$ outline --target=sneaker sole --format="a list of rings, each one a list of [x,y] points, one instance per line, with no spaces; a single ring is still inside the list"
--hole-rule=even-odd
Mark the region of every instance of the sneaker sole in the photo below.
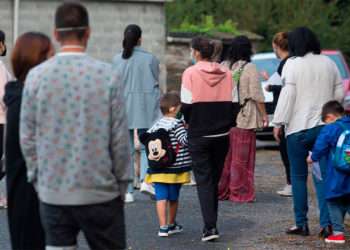
[[[325,242],[328,243],[341,244],[345,244],[345,240],[341,240],[340,242],[340,240],[334,241],[336,240],[331,240],[325,239]]]
[[[171,235],[181,233],[184,231],[182,230],[172,230],[174,231],[169,231],[168,234]]]
[[[216,240],[220,238],[219,235],[213,235],[206,237],[202,238],[203,243],[204,242]]]
[[[158,236],[161,237],[167,237],[170,235],[167,233],[158,233]]]

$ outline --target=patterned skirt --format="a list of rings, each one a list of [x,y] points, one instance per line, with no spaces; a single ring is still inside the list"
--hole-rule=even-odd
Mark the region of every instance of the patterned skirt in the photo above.
[[[243,129],[239,128],[232,128],[230,132],[230,147],[225,162],[224,168],[219,185],[219,200],[229,200],[235,202],[251,202],[255,200],[254,176],[256,152],[256,135],[254,130]]]

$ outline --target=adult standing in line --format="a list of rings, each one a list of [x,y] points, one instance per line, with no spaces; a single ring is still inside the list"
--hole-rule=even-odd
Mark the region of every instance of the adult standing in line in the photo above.
[[[126,107],[128,120],[128,126],[130,133],[130,140],[132,147],[132,157],[135,153],[134,140],[134,130],[137,129],[138,135],[145,133],[160,116],[159,107],[160,96],[159,79],[159,61],[155,56],[141,48],[142,38],[142,30],[138,25],[132,24],[127,26],[124,32],[123,49],[122,53],[115,56],[113,62],[118,73],[121,77],[121,80],[124,85],[124,95],[126,103]],[[155,192],[153,186],[144,182],[147,171],[147,160],[144,146],[141,146],[140,180],[141,182],[141,192],[154,196]],[[125,202],[134,202],[133,191],[134,189],[132,181],[128,187]],[[131,175],[134,176],[134,170]]]
[[[294,30],[288,34],[288,38],[289,50],[291,58],[287,60],[282,73],[282,80],[284,84],[281,93],[275,113],[273,121],[274,127],[274,136],[279,142],[282,131],[282,127],[284,124],[287,140],[287,149],[291,167],[291,176],[295,221],[296,225],[288,229],[285,233],[305,236],[309,235],[308,220],[307,221],[308,203],[307,187],[308,167],[306,159],[313,145],[321,127],[321,113],[322,107],[327,101],[334,100],[342,101],[344,93],[341,77],[336,65],[333,61],[326,56],[320,54],[321,50],[320,42],[314,33],[309,29],[305,27],[301,27]],[[329,232],[330,221],[327,206],[323,192],[323,182],[315,181],[314,177],[320,212],[320,219],[321,229],[320,236],[325,237]],[[325,175],[326,165],[321,163],[321,171],[323,176]]]
[[[53,56],[54,50],[50,40],[45,34],[30,32],[22,35],[18,38],[12,52],[11,63],[16,80],[10,82],[6,85],[4,101],[7,108],[6,117],[7,127],[5,141],[6,175],[7,185],[8,209],[8,217],[10,236],[12,249],[31,249],[36,250],[45,249],[45,244],[44,231],[41,224],[39,212],[39,202],[33,184],[27,182],[26,165],[21,150],[19,140],[19,123],[22,92],[25,80],[29,70]]]
[[[286,62],[289,57],[288,44],[288,32],[278,32],[274,37],[272,42],[272,46],[274,51],[276,55],[281,61],[278,67],[277,72],[280,77],[282,76],[282,71],[284,66]],[[292,192],[290,172],[290,167],[287,150],[287,144],[285,136],[284,128],[282,127],[279,146],[280,153],[283,164],[285,168],[286,182],[285,187],[281,190],[277,191],[277,194],[288,197],[288,196],[292,196]],[[282,85],[272,85],[268,84],[265,88],[268,92],[273,92],[273,104],[274,108],[276,108],[282,87]]]
[[[219,185],[219,199],[224,200],[230,200],[236,202],[251,202],[255,201],[254,173],[255,169],[256,147],[256,129],[264,127],[268,125],[268,118],[265,108],[263,91],[260,83],[256,66],[251,63],[252,49],[252,45],[249,39],[245,36],[238,36],[232,40],[229,52],[229,60],[223,63],[232,71],[234,82],[234,89],[235,87],[233,102],[239,104],[240,108],[236,121],[236,127],[232,128],[230,134],[230,148],[226,159],[225,166]]]
[[[3,102],[3,99],[5,87],[6,83],[11,79],[11,77],[4,64],[0,59],[0,157],[4,156],[3,155],[3,139],[5,120],[5,106]],[[5,42],[5,38],[6,38],[5,34],[1,29],[0,32],[0,56],[2,57],[6,56],[7,52],[7,50]],[[1,189],[0,191],[0,208],[6,208],[7,206],[7,201],[6,197],[2,191]],[[0,167],[1,168],[0,175],[4,174],[4,166]],[[0,176],[0,180],[1,180],[1,176]]]
[[[111,65],[94,59],[85,53],[90,34],[89,17],[86,8],[77,1],[64,2],[57,8],[55,16],[55,37],[61,46],[58,54],[49,60],[32,69],[27,76],[24,86],[20,120],[20,140],[22,151],[26,161],[28,181],[35,185],[39,195],[41,220],[44,228],[47,249],[76,249],[78,233],[82,230],[91,249],[126,249],[126,241],[123,197],[129,181],[130,156],[129,141],[121,82]]]
[[[193,162],[193,170],[197,184],[197,188],[204,224],[202,241],[211,241],[219,238],[219,233],[217,229],[218,203],[218,184],[222,171],[229,144],[228,133],[233,124],[232,85],[232,76],[230,70],[211,60],[214,49],[213,43],[208,39],[197,37],[192,40],[192,58],[196,63],[192,66],[186,69],[182,77],[181,97],[182,103],[182,112],[188,125],[189,148]]]

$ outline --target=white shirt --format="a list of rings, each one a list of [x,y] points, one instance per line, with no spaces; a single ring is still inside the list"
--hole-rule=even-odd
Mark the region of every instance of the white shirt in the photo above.
[[[341,77],[338,69],[335,63],[325,55],[317,55],[309,53],[303,57],[289,58],[284,67],[282,74],[282,79],[284,86],[281,92],[272,123],[277,127],[282,125],[286,125],[286,134],[287,136],[322,124],[321,117],[322,106],[328,101],[333,100],[342,101],[344,97],[344,91]]]
[[[11,76],[9,72],[7,70],[3,62],[0,59],[0,124],[5,124],[5,104],[3,103],[3,99],[5,90],[5,86],[7,82],[11,80]]]

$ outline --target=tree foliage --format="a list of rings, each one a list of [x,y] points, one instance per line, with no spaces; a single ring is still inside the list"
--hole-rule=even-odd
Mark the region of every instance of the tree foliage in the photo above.
[[[263,51],[266,50],[271,50],[271,40],[274,34],[280,31],[288,31],[299,26],[307,26],[317,33],[320,39],[323,48],[332,49],[340,49],[350,57],[350,0],[176,0],[167,4],[167,20],[169,29],[173,29],[181,26],[185,19],[188,24],[199,24],[203,22],[203,16],[212,16],[215,23],[224,23],[230,20],[234,24],[238,24],[238,29],[244,30],[248,30],[263,36],[265,38],[259,49]]]

